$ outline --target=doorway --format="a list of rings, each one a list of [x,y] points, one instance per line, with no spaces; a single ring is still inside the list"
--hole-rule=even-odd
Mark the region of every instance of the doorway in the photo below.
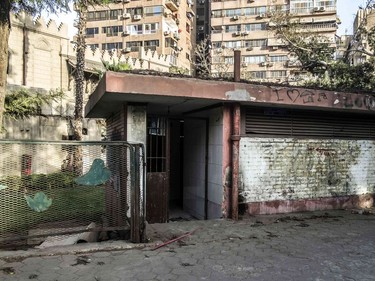
[[[147,211],[146,215],[148,223],[160,223],[177,220],[203,219],[207,218],[207,121],[204,119],[168,119],[164,117],[148,117],[147,126],[147,184],[146,207]]]

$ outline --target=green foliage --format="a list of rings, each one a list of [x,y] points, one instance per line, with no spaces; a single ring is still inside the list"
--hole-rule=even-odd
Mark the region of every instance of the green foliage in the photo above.
[[[42,192],[38,192],[33,196],[35,197],[31,197],[26,195],[24,197],[26,201],[28,206],[33,210],[37,212],[42,212],[48,210],[49,208],[52,204],[52,199],[47,197],[48,196],[44,193]]]
[[[51,105],[52,102],[62,98],[65,94],[59,90],[50,91],[49,93],[43,93],[33,92],[29,90],[25,89],[20,89],[11,92],[5,96],[5,116],[7,116],[16,119],[22,119],[27,118],[34,115],[41,115],[41,107],[44,105]]]
[[[61,188],[68,188],[74,186],[74,181],[75,175],[71,172],[55,172],[57,173],[45,174],[34,174],[26,176],[9,176],[4,178],[0,180],[0,185],[4,185],[13,190],[19,190],[21,187],[27,189],[43,190]]]
[[[106,71],[112,71],[117,72],[128,71],[132,69],[130,65],[128,63],[117,61],[116,63],[113,59],[112,62],[102,61],[104,67]]]
[[[301,69],[309,72],[315,75],[323,75],[329,64],[333,62],[335,49],[333,45],[326,36],[311,32],[307,32],[305,28],[305,24],[301,22],[290,14],[280,11],[275,11],[272,15],[269,27],[275,33],[276,37],[284,43],[291,55],[297,58],[301,65]]]
[[[70,1],[71,0],[10,0],[10,5],[11,11],[16,13],[22,10],[34,15],[36,14],[40,14],[43,10],[48,12],[50,13],[65,12],[69,11],[69,9],[68,5]]]
[[[0,185],[6,186],[11,189],[18,190],[21,188],[22,184],[22,182],[21,177],[17,176],[7,176],[7,177],[0,179]]]
[[[189,70],[186,68],[174,66],[172,66],[169,68],[169,72],[171,73],[185,75],[189,75]]]
[[[337,62],[329,66],[326,79],[320,79],[316,81],[306,83],[306,86],[318,86],[333,90],[337,90],[338,89],[348,91],[362,91],[373,92],[375,88],[375,72],[374,64],[369,63],[365,63],[353,66],[342,62]]]

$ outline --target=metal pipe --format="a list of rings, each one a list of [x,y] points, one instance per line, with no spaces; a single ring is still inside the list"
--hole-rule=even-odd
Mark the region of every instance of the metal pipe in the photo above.
[[[232,176],[232,220],[238,220],[238,207],[239,173],[239,152],[240,130],[240,104],[236,103],[233,107],[232,122]]]
[[[241,60],[241,51],[239,50],[234,50],[234,80],[235,82],[239,82],[240,80],[241,72],[240,74]]]

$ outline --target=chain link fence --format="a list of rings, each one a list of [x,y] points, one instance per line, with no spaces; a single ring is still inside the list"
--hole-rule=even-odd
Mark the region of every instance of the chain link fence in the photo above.
[[[145,218],[145,193],[144,149],[142,144],[132,144],[125,142],[86,142],[0,141],[0,248],[14,248],[35,246],[40,247],[46,247],[52,245],[65,245],[83,242],[103,241],[110,239],[123,239],[135,242],[142,242],[144,238]]]

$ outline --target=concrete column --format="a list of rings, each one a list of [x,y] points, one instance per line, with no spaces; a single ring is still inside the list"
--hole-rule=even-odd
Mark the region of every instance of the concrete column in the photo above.
[[[146,105],[128,105],[127,112],[127,141],[134,142],[140,142],[146,145],[147,127],[147,110]]]

